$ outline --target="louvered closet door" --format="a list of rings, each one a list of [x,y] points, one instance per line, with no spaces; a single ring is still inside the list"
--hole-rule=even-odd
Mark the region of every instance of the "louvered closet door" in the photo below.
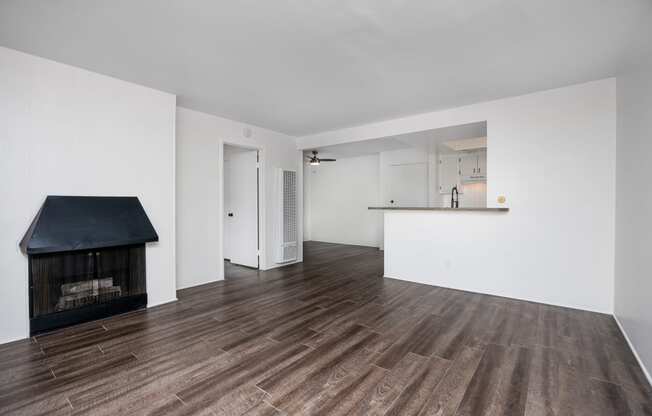
[[[281,207],[281,216],[280,221],[281,229],[279,233],[280,239],[277,257],[277,262],[282,263],[296,260],[298,256],[298,239],[297,216],[297,176],[296,171],[284,170],[280,170],[279,175],[279,184]]]

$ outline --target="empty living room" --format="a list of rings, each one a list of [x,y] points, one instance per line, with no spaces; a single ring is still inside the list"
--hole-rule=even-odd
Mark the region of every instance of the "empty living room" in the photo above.
[[[181,415],[226,416],[352,415],[401,416],[652,416],[652,189],[647,171],[652,162],[652,0],[306,0],[302,1],[0,0],[0,411],[0,415]]]

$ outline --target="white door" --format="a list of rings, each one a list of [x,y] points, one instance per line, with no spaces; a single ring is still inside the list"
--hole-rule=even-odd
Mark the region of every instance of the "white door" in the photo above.
[[[225,184],[225,192],[228,188],[228,209],[226,213],[225,236],[224,249],[225,257],[230,259],[232,263],[258,268],[258,190],[257,151],[247,150],[246,151],[234,152],[229,155],[229,161],[224,165],[229,167],[228,173],[225,169],[225,182],[228,181],[228,185]]]
[[[231,226],[230,215],[232,215],[231,196],[231,175],[232,177],[231,168],[230,157],[225,156],[223,167],[224,171],[223,207],[224,205],[223,214],[223,255],[225,259],[231,259]]]
[[[428,198],[428,175],[426,163],[413,163],[415,164],[391,165],[388,170],[388,187],[387,202],[389,206],[406,207],[423,207],[427,206]]]

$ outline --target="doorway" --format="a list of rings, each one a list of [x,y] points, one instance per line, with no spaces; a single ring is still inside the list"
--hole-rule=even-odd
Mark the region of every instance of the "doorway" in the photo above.
[[[259,256],[260,251],[259,222],[260,203],[259,192],[259,150],[255,149],[233,145],[224,143],[223,156],[223,256],[225,261],[239,265],[257,269],[260,267]]]

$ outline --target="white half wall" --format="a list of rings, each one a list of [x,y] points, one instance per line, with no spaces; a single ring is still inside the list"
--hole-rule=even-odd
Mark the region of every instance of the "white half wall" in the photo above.
[[[505,195],[510,212],[498,220],[492,216],[482,217],[484,225],[456,213],[438,219],[454,223],[454,230],[466,234],[494,232],[491,243],[482,247],[482,256],[465,260],[479,262],[485,266],[475,271],[461,264],[453,265],[446,276],[431,270],[443,270],[447,261],[457,258],[463,247],[441,244],[427,256],[417,259],[413,269],[420,272],[424,283],[442,285],[583,309],[612,313],[614,289],[616,100],[616,79],[607,79],[599,81],[442,111],[418,115],[309,136],[298,139],[299,148],[310,148],[395,135],[487,120],[488,126],[488,164],[487,206],[498,206],[497,196]],[[420,251],[425,239],[446,239],[448,227],[417,232],[405,241],[405,253]],[[391,277],[411,279],[401,274]]]
[[[308,216],[309,234],[311,240],[335,243],[379,247],[382,236],[382,218],[378,212],[368,211],[368,207],[379,205],[379,156],[377,154],[357,157],[339,158],[333,163],[324,162],[318,166],[307,166],[305,176],[307,182],[306,209],[309,210]]]
[[[223,211],[221,198],[222,180],[220,166],[222,147],[224,143],[260,148],[264,181],[260,183],[261,195],[261,207],[264,203],[266,213],[264,229],[261,224],[260,234],[265,250],[265,257],[260,259],[261,269],[267,269],[279,266],[275,261],[275,252],[280,214],[276,176],[278,168],[297,170],[299,179],[298,190],[299,239],[303,233],[302,182],[302,166],[294,138],[283,134],[180,107],[177,112],[177,288],[184,288],[223,279],[222,249],[222,237]],[[299,261],[302,261],[302,248],[300,244]],[[249,138],[245,137],[245,130],[251,133]]]
[[[29,332],[28,291],[28,261],[19,249],[18,244],[47,195],[83,195],[138,196],[160,237],[160,242],[147,245],[147,292],[150,306],[176,300],[175,285],[174,160],[175,120],[175,96],[70,66],[0,47],[0,193],[3,201],[0,206],[0,270],[3,283],[0,302],[0,343],[27,337]]]
[[[652,61],[632,69],[618,77],[618,125],[617,170],[616,239],[615,294],[615,314],[633,347],[637,352],[643,368],[647,368],[648,380],[652,369],[652,309],[651,305],[652,281],[650,270],[652,241],[652,196],[648,172],[652,157]]]

